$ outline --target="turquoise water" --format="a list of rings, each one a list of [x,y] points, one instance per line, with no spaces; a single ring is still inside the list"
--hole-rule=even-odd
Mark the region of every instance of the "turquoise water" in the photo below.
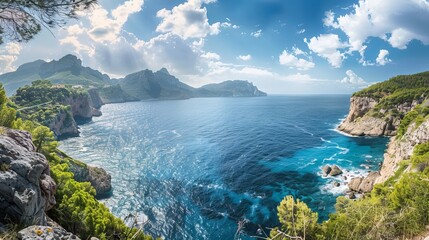
[[[103,167],[112,175],[113,197],[102,201],[118,216],[124,218],[130,214],[137,215],[140,222],[145,222],[144,230],[155,236],[162,236],[168,239],[233,239],[237,231],[237,222],[246,218],[247,222],[241,234],[244,239],[257,235],[260,229],[278,225],[276,207],[285,195],[293,195],[303,200],[324,219],[332,212],[336,197],[345,191],[347,182],[343,177],[323,178],[319,171],[324,164],[336,164],[343,168],[347,177],[363,175],[368,171],[378,169],[387,142],[387,138],[358,138],[345,136],[335,131],[335,127],[348,112],[350,96],[340,95],[320,96],[274,96],[258,98],[213,98],[166,101],[136,102],[102,106],[103,115],[81,126],[81,136],[62,141],[61,149],[70,155],[87,163]],[[333,187],[333,181],[341,181],[341,187]]]

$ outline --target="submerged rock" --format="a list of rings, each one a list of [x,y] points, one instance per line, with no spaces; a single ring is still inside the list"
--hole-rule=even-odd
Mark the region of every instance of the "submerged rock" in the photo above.
[[[36,152],[36,149],[28,132],[15,130],[4,128],[0,128],[0,167],[0,221],[6,219],[12,220],[25,226],[32,224],[42,225],[46,224],[46,216],[45,211],[49,210],[56,203],[54,195],[56,190],[56,184],[50,175],[50,169],[47,159],[41,154]]]

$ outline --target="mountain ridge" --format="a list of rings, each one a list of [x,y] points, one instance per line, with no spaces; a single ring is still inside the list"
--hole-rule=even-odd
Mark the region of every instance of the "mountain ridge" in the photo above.
[[[114,96],[111,91],[109,95],[113,99],[105,99],[107,103],[112,103],[120,100],[127,101],[127,99],[137,100],[156,99],[183,99],[199,97],[247,97],[266,96],[267,94],[261,91],[250,82],[239,80],[208,84],[199,88],[195,88],[188,85],[169,73],[165,67],[157,71],[146,69],[129,74],[122,78],[112,80],[109,76],[91,68],[83,66],[81,60],[74,55],[68,54],[59,59],[48,62],[41,60],[25,63],[18,67],[16,71],[7,73],[0,75],[0,82],[2,82],[8,95],[12,95],[19,88],[31,84],[31,82],[42,79],[49,80],[54,84],[63,84],[78,85],[85,88],[93,88],[102,89],[108,87],[119,85],[120,91],[117,86],[115,91],[122,96]]]

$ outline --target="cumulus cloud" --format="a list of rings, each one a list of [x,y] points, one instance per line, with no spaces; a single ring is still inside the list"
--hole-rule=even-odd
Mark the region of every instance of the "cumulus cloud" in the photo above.
[[[302,34],[306,32],[306,29],[303,28],[303,29],[298,30],[297,33],[298,34]]]
[[[307,44],[310,50],[314,52],[319,56],[326,59],[333,67],[337,68],[341,67],[343,61],[345,57],[343,53],[340,52],[340,50],[348,46],[341,42],[338,35],[334,34],[322,34],[316,37],[312,37],[309,41],[305,38],[304,40]]]
[[[99,5],[98,5],[91,11],[87,12],[84,16],[88,17],[90,24],[88,31],[90,36],[94,41],[108,43],[113,42],[117,40],[122,30],[123,26],[128,19],[131,14],[138,12],[142,9],[144,2],[143,0],[128,0],[123,4],[119,6],[110,13]],[[75,35],[83,32],[78,29],[78,26],[72,26],[67,29],[71,35]]]
[[[19,54],[20,54],[22,48],[20,44],[14,42],[10,42],[5,44],[1,49],[0,47],[0,73],[4,73],[8,72],[13,71],[15,70],[14,63],[17,59]]]
[[[351,70],[347,70],[346,73],[347,76],[343,78],[340,82],[346,84],[357,84],[361,85],[363,84],[367,84],[367,82],[365,81]]]
[[[206,59],[213,60],[218,60],[218,62],[221,58],[219,54],[211,52],[209,52],[202,54],[201,57]]]
[[[279,57],[279,63],[282,65],[288,66],[289,68],[294,69],[303,70],[307,70],[312,68],[316,65],[311,61],[303,58],[298,58],[297,55],[303,55],[304,53],[303,51],[297,48],[294,48],[292,53],[291,53],[286,50],[283,51]]]
[[[381,49],[376,59],[376,63],[379,65],[383,66],[390,62],[391,62],[391,58],[390,60],[387,56],[389,55],[389,51],[384,49]]]
[[[157,12],[157,17],[162,19],[161,23],[157,26],[156,31],[163,33],[167,33],[171,32],[185,39],[192,38],[202,38],[208,35],[217,35],[220,31],[221,23],[217,22],[209,25],[207,14],[207,9],[201,5],[204,3],[207,4],[216,1],[204,0],[206,1],[196,0],[189,0],[184,3],[174,7],[172,10],[162,9]]]
[[[251,37],[252,36],[256,38],[258,38],[262,36],[262,29],[260,29],[256,31],[251,33]]]
[[[429,33],[426,28],[429,24],[429,2],[425,0],[392,0],[388,1],[370,0],[360,0],[358,4],[353,5],[352,12],[335,18],[333,12],[328,12],[324,21],[325,25],[342,30],[347,36],[350,47],[350,51],[359,51],[362,56],[365,50],[365,45],[369,37],[380,38],[389,42],[392,47],[400,49],[405,49],[411,40],[418,40],[427,46],[429,43]]]
[[[243,61],[248,61],[252,59],[252,56],[249,54],[245,55],[240,55],[236,58]]]

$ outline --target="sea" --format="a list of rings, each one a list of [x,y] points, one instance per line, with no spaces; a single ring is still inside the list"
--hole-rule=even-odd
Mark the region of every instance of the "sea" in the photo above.
[[[344,119],[349,109],[349,95],[299,95],[294,96],[275,96],[248,98],[197,98],[184,100],[148,101],[109,104],[102,107],[102,116],[80,126],[81,136],[62,140],[60,148],[69,155],[86,163],[104,168],[112,177],[113,190],[110,197],[101,200],[116,216],[125,220],[128,224],[142,228],[146,233],[166,239],[255,239],[269,234],[269,229],[278,225],[277,207],[284,196],[291,195],[302,200],[314,211],[318,212],[320,221],[325,221],[334,210],[336,198],[344,194],[347,189],[347,183],[352,177],[363,176],[370,171],[378,170],[389,139],[382,137],[353,137],[345,135],[334,129]],[[336,177],[324,177],[320,169],[327,164],[340,166],[344,174]],[[334,186],[335,181],[341,185]]]

